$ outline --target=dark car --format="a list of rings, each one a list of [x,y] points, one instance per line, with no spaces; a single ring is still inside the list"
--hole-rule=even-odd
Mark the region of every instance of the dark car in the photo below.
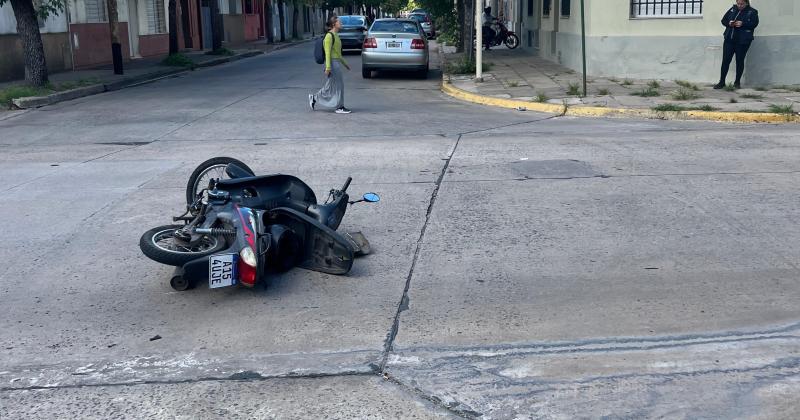
[[[367,20],[366,16],[356,15],[347,15],[338,17],[342,26],[339,32],[339,37],[341,40],[343,49],[362,49],[367,30]]]
[[[410,19],[413,19],[419,22],[425,32],[427,37],[431,39],[435,38],[436,34],[435,27],[430,15],[426,12],[412,12],[409,16]]]

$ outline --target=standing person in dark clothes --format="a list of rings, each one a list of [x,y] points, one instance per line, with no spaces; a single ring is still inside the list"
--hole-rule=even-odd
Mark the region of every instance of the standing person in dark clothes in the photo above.
[[[726,27],[724,34],[723,54],[720,79],[718,84],[714,86],[714,89],[722,89],[725,85],[725,81],[733,56],[736,55],[736,78],[734,84],[734,88],[740,88],[741,78],[744,71],[745,56],[754,38],[754,30],[759,25],[758,11],[750,6],[750,0],[737,0],[736,4],[726,12],[721,21],[722,25]]]
[[[337,114],[349,114],[351,111],[344,106],[344,86],[341,65],[350,70],[349,66],[342,56],[342,45],[338,33],[341,28],[341,23],[337,15],[331,15],[326,24],[328,31],[324,36],[323,44],[325,53],[325,71],[326,79],[322,88],[315,94],[308,94],[309,107],[313,110],[318,105],[328,108],[333,108]]]

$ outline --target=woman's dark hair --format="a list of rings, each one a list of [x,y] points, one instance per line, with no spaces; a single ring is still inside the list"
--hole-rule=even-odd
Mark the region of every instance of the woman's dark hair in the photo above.
[[[335,14],[331,14],[328,18],[325,25],[326,27],[326,31],[328,31],[332,30],[335,25],[336,21],[337,19],[338,21],[338,16]]]

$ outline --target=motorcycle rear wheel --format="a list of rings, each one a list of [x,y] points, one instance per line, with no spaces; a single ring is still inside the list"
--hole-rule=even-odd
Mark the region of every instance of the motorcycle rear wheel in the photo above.
[[[217,253],[225,248],[226,244],[223,238],[214,236],[204,235],[198,243],[188,246],[177,241],[173,236],[174,232],[183,227],[178,225],[166,225],[153,228],[144,233],[140,240],[139,246],[143,253],[149,258],[163,264],[175,266],[181,266],[192,260]]]
[[[519,44],[519,39],[516,34],[508,34],[504,41],[504,44],[510,49],[515,49]]]
[[[228,157],[215,157],[200,164],[192,173],[187,184],[186,191],[186,195],[187,205],[191,205],[195,200],[200,191],[207,187],[209,182],[213,178],[228,179],[225,169],[230,162],[250,173],[251,176],[255,176],[255,172],[242,162],[236,159]]]

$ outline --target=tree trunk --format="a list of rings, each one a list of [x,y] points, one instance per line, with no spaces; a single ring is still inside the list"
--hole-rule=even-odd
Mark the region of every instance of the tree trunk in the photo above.
[[[298,29],[299,25],[299,10],[297,4],[293,5],[293,19],[292,38],[295,39],[299,39],[299,33]]]
[[[28,84],[39,87],[44,86],[48,81],[48,74],[43,44],[34,7],[31,0],[11,0],[11,4],[16,18],[18,34],[22,42],[25,66],[25,79]]]
[[[223,28],[222,21],[222,15],[220,14],[218,1],[212,0],[210,2],[211,7],[212,23],[212,50],[215,51],[222,49],[222,32]]]
[[[177,54],[179,51],[178,39],[177,20],[177,13],[176,0],[168,0],[168,15],[169,49],[169,55]]]
[[[457,16],[458,28],[459,34],[457,42],[457,52],[462,53],[464,50],[464,46],[466,43],[465,7],[465,0],[457,0]]]
[[[279,18],[280,42],[286,42],[285,20],[284,5],[285,4],[284,0],[278,0]]]
[[[464,48],[466,52],[467,59],[471,61],[474,60],[475,52],[473,46],[475,42],[475,9],[477,1],[471,0],[465,0],[465,9],[464,30],[467,35],[465,39],[465,43]],[[477,48],[482,48],[482,46],[477,46]]]
[[[272,0],[265,0],[265,14],[267,38],[267,42],[270,44],[274,43],[273,14]]]

